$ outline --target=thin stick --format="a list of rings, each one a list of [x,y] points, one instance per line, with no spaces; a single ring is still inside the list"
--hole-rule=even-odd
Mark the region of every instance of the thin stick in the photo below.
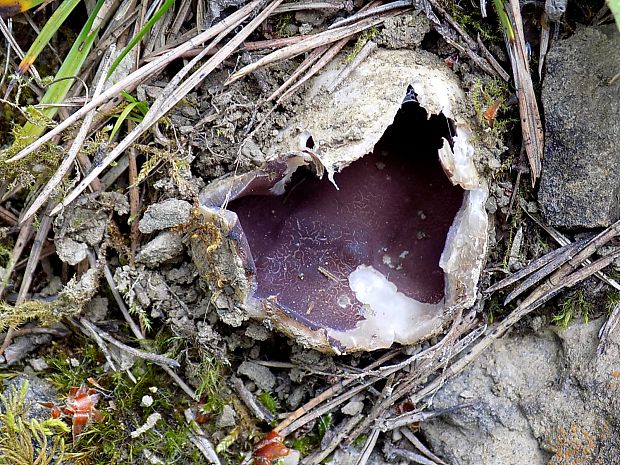
[[[571,243],[571,241],[565,236],[554,228],[550,226],[545,224],[540,220],[525,210],[524,210],[527,215],[539,226],[545,230],[557,243],[563,246]],[[620,292],[620,283],[603,273],[599,271],[594,274],[597,278]],[[590,264],[592,262],[588,259],[583,261],[583,266]]]
[[[321,33],[308,37],[300,42],[275,51],[253,63],[244,67],[230,76],[225,84],[230,84],[250,73],[255,71],[260,68],[304,53],[317,47],[333,43],[384,22],[384,18],[371,18],[349,26],[346,26],[325,31]]]
[[[378,429],[384,432],[403,427],[416,423],[457,411],[467,407],[471,407],[474,403],[466,403],[460,404],[450,407],[433,411],[424,411],[412,412],[392,418],[384,419],[380,419],[377,423]]]
[[[554,250],[532,261],[522,269],[516,272],[492,286],[484,292],[489,294],[508,286],[533,273],[539,270],[542,274],[537,280],[541,279],[572,258],[575,252],[585,246],[587,239],[582,240],[572,243]],[[509,299],[503,304],[505,305],[519,293]],[[524,290],[530,286],[525,286]],[[535,284],[532,281],[530,285]]]
[[[333,29],[345,26],[372,16],[380,15],[386,12],[401,8],[412,7],[414,3],[410,0],[399,0],[387,4],[369,8],[361,11],[336,22],[327,28],[329,29]]]
[[[168,366],[162,365],[161,367],[175,382],[190,398],[197,402],[200,400],[200,399],[193,389],[186,384],[182,378],[178,375]]]
[[[347,386],[355,381],[354,379],[346,379],[332,386],[293,412],[274,429],[274,431],[279,432],[288,427],[288,426],[321,403],[338,393]],[[385,354],[377,360],[364,369],[368,372],[375,369],[396,356],[400,351],[392,351]]]
[[[85,118],[64,160],[43,188],[37,197],[22,218],[22,222],[33,216],[46,201],[62,180],[73,164],[76,157],[81,149],[86,138],[95,115],[94,109]],[[112,58],[116,47],[112,45],[105,57],[100,68],[100,77],[95,89],[93,96],[94,99],[102,92],[108,70],[112,62]]]
[[[374,449],[378,439],[379,435],[379,431],[376,429],[372,429],[362,449],[362,453],[360,455],[358,459],[355,463],[357,465],[366,465]]]
[[[151,62],[143,66],[103,92],[98,98],[94,99],[60,123],[53,129],[22,150],[8,161],[16,161],[28,155],[38,149],[102,104],[115,97],[122,91],[127,91],[134,88],[143,81],[158,75],[161,70],[185,52],[193,49],[213,38],[232,25],[233,27],[245,18],[263,0],[254,0],[207,30],[190,39]]]
[[[135,357],[150,361],[159,365],[178,368],[180,365],[178,361],[161,355],[134,348],[123,343],[117,340],[107,333],[86,319],[81,317],[80,323],[92,331],[96,331],[101,338],[106,341]]]
[[[135,337],[140,340],[146,339],[145,338],[140,329],[133,320],[121,296],[116,287],[112,273],[108,265],[104,263],[103,268],[105,278],[117,304]],[[95,268],[97,265],[97,261],[93,252],[89,250],[88,257],[91,268]]]
[[[510,40],[506,35],[507,47],[510,55],[518,98],[521,121],[523,140],[531,171],[532,185],[534,186],[540,175],[544,150],[544,138],[542,124],[530,73],[525,44],[519,0],[509,0],[507,11],[512,21],[514,33],[514,40]]]
[[[309,79],[313,76],[336,56],[348,42],[350,38],[345,38],[332,45],[312,66],[304,76],[293,85],[277,100],[279,104],[289,97]]]
[[[449,465],[444,461],[442,460],[430,451],[415,435],[409,428],[400,428],[399,431],[409,442],[423,454],[437,464],[442,465]]]
[[[268,97],[267,101],[271,101],[274,100],[294,83],[296,79],[314,63],[317,61],[327,48],[327,45],[322,47],[318,47],[311,52],[297,68],[289,78],[277,89]]]
[[[356,69],[357,69],[362,62],[378,47],[375,41],[369,40],[355,57],[353,61],[346,66],[338,75],[334,80],[334,81],[327,86],[326,90],[331,93]]]
[[[328,445],[315,452],[301,461],[301,465],[318,465],[330,455],[342,442],[349,434],[354,427],[360,422],[364,415],[358,414],[348,419],[336,433]]]
[[[18,222],[18,217],[12,213],[12,212],[1,206],[0,207],[0,218],[8,224],[12,226],[16,225]]]
[[[245,386],[242,380],[235,376],[231,376],[231,383],[233,388],[239,397],[243,402],[255,416],[258,419],[267,423],[272,423],[275,419],[274,415],[263,407],[255,398],[252,394]]]
[[[118,371],[116,367],[111,354],[109,351],[107,346],[103,340],[95,330],[89,325],[83,324],[79,326],[84,328],[84,331],[88,336],[92,337],[101,350],[108,363],[110,367],[114,371]]]
[[[179,84],[182,75],[192,69],[202,56],[198,56],[182,69],[169,83],[162,94],[154,103],[138,126],[123,139],[112,152],[105,157],[98,166],[93,169],[51,213],[52,215],[58,213],[61,209],[69,204],[83,192],[91,181],[96,177],[141,135],[153,125],[199,83],[203,80],[233,52],[261,23],[271,10],[275,8],[282,0],[275,0],[270,6],[265,9],[220,50],[188,78],[183,83]],[[221,39],[234,28],[236,24],[233,24],[217,37]],[[210,46],[214,46],[218,42],[217,38]]]
[[[21,304],[26,301],[26,296],[30,288],[35,270],[39,263],[41,253],[48,234],[51,228],[52,220],[50,216],[46,214],[42,219],[32,244],[29,257],[15,304],[16,306]]]
[[[299,3],[291,3],[279,6],[278,8],[273,11],[273,15],[290,12],[308,10],[338,10],[343,9],[343,4],[338,4],[325,2],[321,2],[307,3],[301,2]]]
[[[21,224],[21,229],[10,257],[9,262],[4,270],[4,274],[0,283],[0,299],[6,288],[10,280],[10,278],[19,259],[24,250],[31,233],[33,219],[32,218]],[[8,328],[4,341],[0,347],[0,354],[1,356],[12,342],[16,329],[16,328],[12,326]]]

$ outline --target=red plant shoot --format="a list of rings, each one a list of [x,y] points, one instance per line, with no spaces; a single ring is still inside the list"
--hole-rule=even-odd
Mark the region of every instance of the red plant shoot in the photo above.
[[[83,432],[91,420],[99,422],[103,420],[102,414],[95,408],[101,395],[94,389],[85,387],[87,385],[83,385],[78,388],[72,386],[64,406],[60,407],[48,402],[40,404],[44,406],[52,409],[51,414],[52,418],[58,418],[64,415],[70,417],[72,421],[72,428],[73,442],[75,443],[79,437]]]
[[[257,444],[253,454],[254,465],[272,465],[272,461],[274,460],[288,455],[290,451],[283,443],[284,437],[279,434],[275,431],[271,431]]]

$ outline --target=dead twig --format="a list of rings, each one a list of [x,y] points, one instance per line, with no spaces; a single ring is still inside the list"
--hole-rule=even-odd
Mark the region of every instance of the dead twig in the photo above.
[[[85,318],[81,318],[80,323],[91,331],[96,331],[100,338],[133,356],[139,358],[164,366],[177,368],[181,366],[178,361],[161,355],[134,348],[123,343],[114,338],[109,334],[96,326]]]
[[[415,435],[409,428],[400,428],[399,431],[410,443],[424,455],[430,459],[434,462],[440,465],[449,465],[444,461],[442,460],[430,451]]]
[[[380,433],[377,429],[372,429],[365,442],[360,455],[358,459],[355,463],[357,465],[366,465],[375,447]]]
[[[151,127],[164,115],[169,111],[197,85],[201,82],[218,66],[260,25],[265,18],[283,0],[275,0],[259,14],[219,51],[189,77],[181,83],[185,75],[193,69],[208,51],[208,47],[179,71],[168,84],[160,96],[153,104],[138,126],[125,137],[67,196],[51,213],[57,214],[61,209],[69,204],[83,192],[91,181],[96,177],[147,130]],[[232,24],[224,30],[212,41],[210,47],[214,46],[233,30],[236,24]],[[245,17],[241,17],[237,23],[242,22]]]
[[[457,411],[474,405],[472,402],[460,404],[447,408],[430,411],[420,411],[407,413],[396,417],[384,419],[382,418],[378,420],[377,427],[380,431],[385,432],[395,429],[411,425],[413,423],[418,423],[433,418]]]
[[[115,364],[112,356],[107,346],[103,340],[95,330],[91,326],[86,324],[83,324],[79,327],[83,327],[86,335],[91,337],[100,348],[110,367],[113,371],[118,371]]]
[[[571,259],[576,251],[584,246],[587,241],[585,238],[581,240],[574,242],[546,254],[532,261],[523,268],[485,290],[485,293],[489,294],[515,283],[525,277],[531,275],[539,270],[545,270],[546,266],[551,268],[543,273],[541,278],[558,268],[562,264]],[[508,302],[504,302],[505,306]]]
[[[14,269],[31,235],[33,218],[31,218],[22,224],[15,245],[11,254],[0,283],[0,297],[1,299],[8,285]],[[10,344],[11,344],[16,328],[13,327],[9,327],[4,340],[0,348],[0,354],[1,356]]]
[[[397,448],[392,445],[388,443],[384,449],[386,456],[392,460],[398,458],[403,459],[407,461],[407,463],[416,463],[422,465],[436,465],[438,463],[422,455],[406,449]]]
[[[52,193],[60,183],[73,164],[74,161],[82,147],[86,138],[95,115],[94,110],[87,114],[66,156],[63,161],[49,180],[23,216],[21,220],[22,222],[28,219],[38,211],[40,207],[44,204]],[[115,49],[113,44],[103,61],[99,71],[100,77],[93,94],[93,98],[99,96],[102,92],[108,70],[111,64]]]
[[[343,422],[344,424],[339,428],[334,436],[328,444],[310,455],[304,458],[301,462],[302,465],[317,465],[323,462],[342,442],[349,434],[354,427],[360,422],[363,417],[361,413],[350,418]]]
[[[357,69],[362,62],[377,48],[377,44],[373,41],[369,40],[355,57],[338,75],[334,80],[334,81],[327,86],[326,90],[331,93],[356,69]]]
[[[233,388],[239,397],[248,408],[254,415],[258,419],[267,423],[272,423],[275,419],[274,415],[262,406],[245,386],[242,380],[235,376],[231,376],[231,383]]]
[[[544,137],[541,119],[530,73],[525,43],[519,0],[509,0],[506,10],[513,28],[509,31],[505,31],[505,39],[510,58],[519,104],[519,108],[521,119],[523,142],[529,162],[533,187],[540,175],[544,148]]]
[[[291,58],[321,46],[336,42],[367,29],[377,25],[383,22],[385,18],[370,18],[351,25],[327,30],[321,33],[310,36],[300,42],[275,51],[253,63],[242,68],[238,71],[232,74],[225,83],[226,85],[230,84],[252,72],[262,67],[268,66],[280,61]]]
[[[170,63],[187,51],[193,49],[210,40],[222,32],[237,26],[262,0],[254,0],[207,30],[184,42],[155,60],[143,66],[103,92],[98,98],[94,98],[88,103],[60,123],[54,128],[39,138],[8,161],[16,161],[28,155],[38,149],[91,112],[106,102],[118,96],[121,91],[130,91],[146,80],[156,75]]]
[[[222,465],[213,446],[206,436],[204,432],[194,420],[191,409],[186,409],[184,412],[185,417],[190,426],[189,437],[192,443],[203,455],[211,464]]]
[[[281,432],[307,413],[312,411],[316,406],[329,399],[348,386],[353,383],[356,379],[346,379],[332,386],[321,393],[293,412],[284,420],[274,428],[274,431],[282,433]],[[395,357],[401,351],[392,351],[385,354],[377,360],[366,367],[365,372],[368,373]]]
[[[545,224],[539,219],[532,215],[524,209],[525,213],[538,225],[542,228],[559,244],[563,246],[570,244],[571,241],[565,236],[554,228],[550,226]],[[619,283],[600,271],[594,274],[595,277],[604,282],[618,291],[620,291],[620,283]],[[587,265],[591,263],[590,259],[586,259],[582,264]]]

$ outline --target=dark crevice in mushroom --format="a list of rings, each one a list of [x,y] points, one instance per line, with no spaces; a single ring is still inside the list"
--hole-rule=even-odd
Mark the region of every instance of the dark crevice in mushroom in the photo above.
[[[444,173],[437,152],[446,138],[449,142],[454,131],[453,123],[440,114],[427,118],[427,112],[413,99],[408,99],[372,153],[354,162],[334,176],[338,189],[326,178],[318,179],[309,170],[298,169],[288,184],[285,194],[280,196],[249,195],[230,202],[229,209],[237,213],[251,251],[255,267],[257,286],[255,297],[269,300],[289,315],[313,329],[327,328],[339,331],[352,330],[363,317],[362,306],[351,289],[349,275],[361,266],[370,266],[381,273],[405,295],[424,303],[439,303],[444,297],[444,273],[438,265],[448,231],[462,203],[463,189],[452,185]]]

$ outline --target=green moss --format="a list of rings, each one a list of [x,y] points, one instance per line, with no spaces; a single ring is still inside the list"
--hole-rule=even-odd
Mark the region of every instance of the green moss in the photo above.
[[[617,304],[620,303],[620,292],[616,291],[612,291],[607,294],[606,303],[606,309],[608,314],[610,315]]]
[[[367,42],[371,40],[377,36],[379,32],[378,28],[373,26],[369,29],[361,33],[358,37],[353,47],[353,50],[346,55],[345,60],[346,63],[351,63],[359,53]]]
[[[277,399],[270,393],[266,391],[261,391],[257,398],[266,409],[275,415],[279,413],[280,409],[280,405]]]
[[[276,16],[275,21],[275,32],[278,37],[283,38],[288,37],[292,35],[292,33],[288,26],[293,23],[293,16],[290,12],[285,14],[281,14]]]
[[[44,420],[28,419],[29,406],[25,402],[26,395],[28,388],[28,382],[24,381],[19,389],[14,386],[10,386],[8,394],[4,395],[0,394],[0,454],[0,465],[43,465],[68,463],[65,459],[65,438],[71,429],[60,419],[48,419]]]
[[[581,317],[585,325],[589,322],[592,309],[592,304],[586,301],[584,295],[583,290],[580,289],[572,295],[566,298],[560,305],[560,311],[552,317],[552,322],[562,329],[566,329],[572,320],[577,317]]]
[[[471,99],[474,109],[477,121],[482,127],[487,128],[491,131],[492,135],[499,138],[518,120],[511,115],[511,109],[506,105],[510,91],[508,84],[498,78],[492,79],[476,79],[471,90]],[[497,111],[493,118],[489,119],[489,109],[499,104]]]
[[[137,382],[132,381],[125,372],[110,372],[104,370],[105,359],[97,346],[88,339],[76,337],[64,341],[62,346],[55,343],[46,359],[49,366],[44,375],[65,396],[71,387],[83,385],[91,376],[105,390],[97,406],[104,416],[104,421],[91,423],[76,443],[67,443],[66,448],[69,454],[78,454],[94,465],[142,463],[145,449],[156,455],[166,463],[206,463],[205,458],[198,454],[189,439],[190,426],[186,423],[182,413],[189,405],[189,401],[169,379],[167,374],[156,365],[138,359],[130,369]],[[179,339],[169,337],[164,333],[158,333],[156,339],[144,343],[159,352],[167,354],[180,352]],[[149,416],[156,412],[163,417],[153,428],[134,439],[130,434],[144,424]],[[143,397],[149,395],[154,401],[149,407],[142,405]]]
[[[318,422],[311,432],[303,436],[297,438],[292,442],[291,447],[299,451],[302,456],[305,456],[309,454],[318,447],[320,446],[322,438],[324,437],[326,433],[333,423],[333,415],[330,413],[320,417]]]
[[[454,2],[451,2],[448,8],[454,20],[469,34],[475,39],[479,33],[482,40],[486,42],[494,42],[501,41],[502,37],[497,28],[488,20],[482,17],[477,8],[468,8],[467,12],[459,5]]]

